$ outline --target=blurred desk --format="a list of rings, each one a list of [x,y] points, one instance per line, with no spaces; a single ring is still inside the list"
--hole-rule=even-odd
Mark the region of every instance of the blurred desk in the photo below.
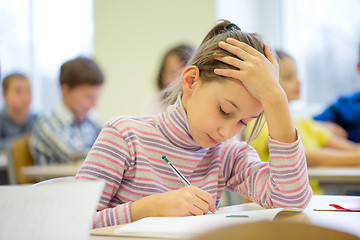
[[[309,204],[303,211],[298,213],[290,212],[284,212],[280,213],[275,217],[274,221],[297,222],[302,223],[306,223],[332,229],[352,234],[360,237],[360,230],[359,226],[360,222],[360,212],[322,211],[315,211],[312,209],[321,209],[325,208],[328,209],[330,203],[338,203],[340,204],[346,202],[360,202],[360,197],[354,196],[340,196],[318,195],[314,195]],[[114,230],[124,225],[118,225],[120,226],[115,226],[95,229],[91,230],[91,235],[90,240],[100,240],[123,239],[155,239],[147,236],[137,238],[139,237],[123,237],[114,235]],[[247,203],[245,204],[240,204],[221,208],[222,210],[235,211],[245,211],[262,209],[257,203]]]
[[[351,194],[351,192],[360,192],[360,166],[358,167],[314,167],[308,168],[309,179],[318,181],[321,187],[325,190],[325,194],[341,194],[339,195]]]
[[[36,179],[40,181],[47,179],[60,177],[71,176],[75,176],[80,167],[81,167],[82,161],[80,162],[65,164],[58,164],[44,165],[40,165],[28,166],[22,167],[21,172],[23,176],[27,177],[31,177]]]

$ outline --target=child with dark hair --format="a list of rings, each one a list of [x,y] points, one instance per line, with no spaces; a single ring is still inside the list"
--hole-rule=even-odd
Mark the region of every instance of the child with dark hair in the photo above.
[[[90,59],[81,57],[66,62],[61,66],[60,75],[60,81],[62,96],[62,100],[54,110],[40,118],[37,122],[34,130],[30,139],[30,147],[37,164],[41,164],[64,163],[84,159],[89,151],[100,131],[101,127],[97,122],[90,118],[89,112],[96,104],[103,84],[104,78],[102,72],[94,61]]]
[[[14,139],[20,136],[30,133],[33,128],[37,115],[30,112],[30,107],[32,100],[31,88],[29,79],[24,75],[20,73],[14,73],[5,77],[2,82],[2,94],[4,99],[5,105],[4,109],[0,113],[0,150],[4,150],[10,147]]]

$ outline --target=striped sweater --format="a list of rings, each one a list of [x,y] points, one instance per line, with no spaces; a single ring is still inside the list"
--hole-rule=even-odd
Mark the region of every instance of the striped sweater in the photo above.
[[[93,220],[93,228],[123,224],[131,222],[130,203],[146,196],[181,188],[185,185],[162,159],[163,154],[174,164],[193,185],[202,189],[212,195],[214,203],[218,206],[222,194],[225,189],[236,192],[266,208],[279,207],[295,207],[304,208],[310,200],[312,192],[308,184],[308,179],[306,161],[302,145],[299,137],[295,143],[280,143],[269,138],[270,159],[268,163],[262,162],[254,149],[246,143],[231,139],[207,148],[203,148],[196,143],[191,136],[189,131],[186,114],[179,97],[175,104],[168,107],[166,112],[153,116],[137,116],[133,117],[121,116],[112,119],[105,125],[75,178],[80,179],[95,180],[100,179],[105,180],[106,184]]]

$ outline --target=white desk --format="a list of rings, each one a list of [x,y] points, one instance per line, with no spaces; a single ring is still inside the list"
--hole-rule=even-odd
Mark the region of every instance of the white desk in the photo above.
[[[360,183],[360,167],[311,167],[313,168],[308,168],[308,172],[310,180],[316,180],[320,182],[333,183]]]
[[[352,192],[360,192],[360,167],[316,167],[308,168],[309,179],[318,181],[320,185],[323,189],[326,194],[334,194],[345,195],[350,194],[350,196]]]
[[[275,217],[274,221],[286,221],[306,223],[324,227],[352,234],[356,236],[360,237],[360,212],[345,212],[323,211],[314,211],[313,208],[328,208],[329,203],[340,203],[346,201],[353,200],[360,201],[360,197],[354,196],[340,196],[316,195],[312,197],[311,201],[304,211],[299,213],[281,213]],[[111,235],[115,229],[120,226],[114,226],[112,227],[102,228],[91,230],[92,234],[90,238],[92,240],[126,239],[151,239],[149,238],[145,238],[123,237]],[[260,208],[260,206],[254,203],[248,203],[246,204],[242,204],[221,208],[236,211],[255,210]]]
[[[69,176],[75,176],[77,172],[81,166],[81,162],[75,162],[77,163],[63,164],[41,165],[28,166],[22,167],[21,172],[24,176],[34,178],[38,180],[43,180],[53,178]]]

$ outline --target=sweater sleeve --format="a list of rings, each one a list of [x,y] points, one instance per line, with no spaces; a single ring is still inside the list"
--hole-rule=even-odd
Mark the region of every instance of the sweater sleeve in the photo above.
[[[232,170],[232,174],[227,183],[229,190],[237,192],[266,208],[283,207],[289,207],[304,208],[309,202],[312,195],[312,191],[308,181],[308,176],[305,155],[298,130],[297,133],[298,139],[292,143],[282,143],[274,140],[268,137],[269,151],[270,152],[269,163],[262,162],[254,149],[248,145],[235,153],[235,161]]]
[[[104,227],[129,223],[131,222],[130,209],[130,202],[123,199],[116,198],[116,202],[112,201],[116,195],[120,187],[124,173],[128,165],[128,161],[130,158],[130,151],[127,143],[119,132],[111,126],[105,125],[99,135],[83,164],[76,175],[76,179],[95,180],[101,179],[105,181],[105,187],[101,196],[100,201],[97,207],[97,211],[94,215],[93,224],[93,228]]]

